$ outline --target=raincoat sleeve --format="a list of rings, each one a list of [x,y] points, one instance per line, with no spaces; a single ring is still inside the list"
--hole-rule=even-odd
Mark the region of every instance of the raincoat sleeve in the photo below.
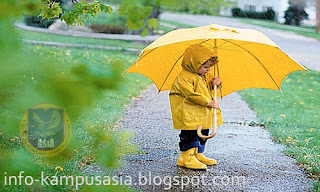
[[[195,88],[193,87],[197,86],[197,81],[195,81],[190,78],[179,78],[177,82],[179,86],[180,90],[181,93],[189,100],[195,103],[205,106],[211,101],[210,98],[209,98],[202,94],[197,92],[195,92]]]

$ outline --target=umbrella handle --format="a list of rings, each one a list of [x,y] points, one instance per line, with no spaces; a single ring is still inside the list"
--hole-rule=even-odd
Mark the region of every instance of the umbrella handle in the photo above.
[[[212,126],[213,130],[212,133],[208,136],[203,135],[202,132],[201,133],[203,127],[201,126],[199,126],[197,130],[197,134],[200,138],[205,139],[209,139],[214,137],[217,133],[217,119],[216,110],[218,109],[214,109],[214,117],[213,128]]]
[[[209,139],[213,137],[217,134],[217,110],[215,107],[214,111],[213,126],[213,132],[208,136],[204,136],[201,131],[202,131],[203,126],[199,126],[197,130],[197,134],[200,138],[205,139]],[[217,100],[217,85],[214,85],[214,100]],[[214,68],[214,71],[216,71],[216,65]]]
[[[203,127],[201,126],[199,126],[197,130],[197,133],[200,138],[205,139],[209,139],[214,137],[217,133],[217,128],[215,125],[213,128],[213,132],[208,136],[203,135],[202,132],[201,133]]]

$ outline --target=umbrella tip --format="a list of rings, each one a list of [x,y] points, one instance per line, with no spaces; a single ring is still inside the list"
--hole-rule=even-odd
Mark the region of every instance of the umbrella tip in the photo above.
[[[141,50],[139,55],[138,58],[143,54],[144,50]]]

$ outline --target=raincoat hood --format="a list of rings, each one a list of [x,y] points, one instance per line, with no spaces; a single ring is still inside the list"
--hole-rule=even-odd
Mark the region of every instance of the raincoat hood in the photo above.
[[[205,62],[212,57],[216,56],[213,51],[212,51],[204,46],[203,45],[195,44],[196,45],[192,45],[187,48],[184,54],[184,57],[181,65],[183,69],[191,72],[198,73],[198,68]]]

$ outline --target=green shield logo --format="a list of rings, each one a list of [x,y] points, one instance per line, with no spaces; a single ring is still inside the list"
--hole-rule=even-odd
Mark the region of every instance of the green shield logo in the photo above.
[[[70,120],[65,112],[63,108],[50,104],[40,104],[28,109],[21,122],[20,127],[20,136],[24,145],[28,148],[27,149],[36,154],[42,156],[51,156],[56,154],[62,151],[66,147],[70,140],[72,132],[72,128]]]

